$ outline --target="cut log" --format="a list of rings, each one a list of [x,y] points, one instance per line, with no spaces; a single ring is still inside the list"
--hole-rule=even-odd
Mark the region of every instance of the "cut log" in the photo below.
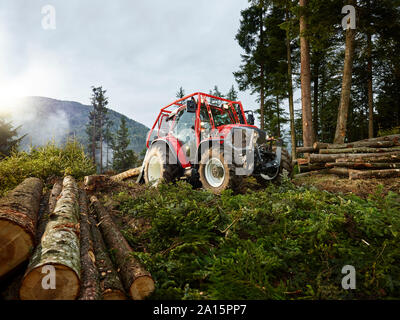
[[[296,151],[297,154],[302,153],[314,153],[315,151],[316,150],[312,147],[298,147],[297,146]]]
[[[140,173],[142,169],[142,167],[138,167],[138,168],[131,169],[127,171],[121,173],[111,177],[112,180],[115,181],[121,181],[132,177],[139,176]]]
[[[400,169],[388,169],[386,170],[373,170],[361,171],[351,170],[349,178],[353,180],[355,179],[359,179],[380,178],[389,178],[400,177]]]
[[[93,244],[93,239],[92,235],[87,202],[87,197],[84,191],[80,190],[79,195],[80,221],[80,247],[81,269],[81,288],[79,298],[79,300],[100,300],[102,296],[101,296],[99,280],[99,273],[96,265],[95,252]]]
[[[400,163],[381,163],[361,162],[335,162],[333,163],[326,163],[326,167],[328,168],[339,167],[343,167],[357,169],[400,169]]]
[[[85,190],[91,192],[98,190],[100,190],[106,185],[110,178],[108,177],[110,176],[102,175],[94,175],[90,176],[86,176],[84,179]]]
[[[38,215],[42,194],[43,184],[41,180],[36,178],[28,178],[19,185],[0,201],[0,277],[4,275],[23,262],[28,259],[35,244],[35,239]]]
[[[123,286],[118,274],[113,265],[108,253],[101,234],[96,224],[95,218],[89,215],[90,226],[93,237],[93,241],[95,256],[96,265],[99,273],[101,295],[103,300],[126,300],[126,295],[125,295]]]
[[[20,289],[20,298],[23,300],[69,300],[76,299],[79,293],[80,285],[80,255],[79,232],[79,216],[78,189],[75,181],[72,177],[66,176],[63,182],[63,188],[52,215],[51,215],[40,243],[37,247],[30,261]]]
[[[334,175],[349,177],[349,172],[350,174],[351,169],[338,167],[333,167],[335,168],[329,169],[329,173],[332,174],[336,174]]]
[[[301,178],[311,176],[320,174],[324,174],[328,173],[328,170],[327,169],[323,169],[323,170],[310,171],[308,172],[297,174],[293,177],[296,179],[297,178]]]
[[[327,143],[319,142],[315,142],[313,145],[314,152],[315,151],[319,151],[317,150],[325,149],[327,148],[329,144]]]
[[[383,156],[395,156],[400,155],[400,152],[396,151],[398,152],[389,152],[380,154],[380,153],[375,154],[371,153],[357,154],[342,154],[344,153],[338,154],[309,154],[308,158],[310,163],[314,163],[323,162],[325,163],[330,162],[334,162],[338,159],[351,159],[355,161],[359,159],[376,157]]]
[[[400,141],[400,134],[393,134],[395,135],[390,135],[386,136],[373,138],[369,139],[366,139],[358,141],[356,142],[362,142],[369,141],[367,142],[384,141],[392,141],[396,143],[399,143]]]
[[[143,267],[132,255],[133,252],[126,240],[122,235],[109,214],[94,195],[90,200],[97,214],[101,230],[107,245],[110,250],[114,250],[116,263],[120,271],[121,278],[127,291],[132,299],[139,300],[143,299],[152,293],[155,288],[154,281],[150,273],[146,271]]]
[[[296,159],[297,164],[300,165],[304,165],[309,164],[309,160],[308,159],[304,159],[300,158],[298,159]]]
[[[382,153],[400,151],[400,147],[384,148],[376,148],[360,147],[358,148],[337,149],[325,149],[319,150],[320,154],[338,154],[343,153],[341,154],[348,153],[352,154],[359,153],[374,153],[372,154],[378,153]]]
[[[55,208],[57,200],[62,190],[62,179],[58,180],[57,179],[48,198],[46,194],[46,199],[47,197],[48,201],[45,206],[45,210],[41,213],[39,217],[37,230],[36,237],[36,243],[39,243],[41,238],[43,234],[49,219],[49,217],[53,212]]]
[[[300,173],[303,173],[311,171],[320,170],[324,169],[325,167],[325,165],[323,164],[317,163],[315,164],[308,164],[303,166],[299,166],[299,169]]]
[[[349,159],[350,158],[340,158],[336,159],[337,164],[338,163],[347,162],[362,162],[367,163],[365,162],[373,163],[378,162],[376,163],[383,162],[391,163],[394,162],[399,162],[400,160],[400,155],[393,154],[391,155],[382,155],[368,156]]]
[[[365,147],[376,148],[387,148],[396,146],[400,146],[400,142],[390,141],[359,141],[361,142],[356,142],[341,144],[328,144],[325,149],[336,149],[357,148],[361,148]]]

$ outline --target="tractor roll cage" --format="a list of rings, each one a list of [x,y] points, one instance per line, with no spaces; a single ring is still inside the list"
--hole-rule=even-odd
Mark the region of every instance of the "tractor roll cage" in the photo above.
[[[182,109],[186,108],[185,104],[179,103],[192,98],[193,100],[197,95],[197,104],[195,126],[196,140],[198,146],[200,142],[200,109],[202,104],[204,103],[207,109],[211,124],[213,129],[216,129],[211,110],[211,107],[219,107],[214,105],[210,105],[206,98],[221,101],[227,103],[235,119],[236,123],[241,123],[245,125],[248,125],[246,117],[243,108],[241,101],[231,101],[223,98],[200,92],[197,92],[179,99],[161,109],[159,114],[156,120],[149,133],[146,145],[149,149],[150,138],[156,126],[158,125],[158,131],[160,128],[161,122],[164,117],[169,117],[178,113]],[[239,106],[239,110],[240,114],[238,115],[237,109],[235,109],[234,105]],[[173,106],[175,109],[171,110]]]

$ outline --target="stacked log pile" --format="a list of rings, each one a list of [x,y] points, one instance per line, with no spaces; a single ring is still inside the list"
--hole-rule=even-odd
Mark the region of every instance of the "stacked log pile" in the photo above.
[[[143,299],[154,291],[154,281],[150,274],[133,257],[131,249],[106,210],[96,198],[91,198],[93,210],[89,210],[87,197],[84,190],[79,189],[75,179],[69,176],[53,184],[52,192],[47,191],[43,197],[43,184],[40,179],[32,178],[27,179],[0,201],[0,280],[11,279],[11,284],[0,294],[14,299],[19,298],[23,300],[71,300],[75,299],[86,300],[121,300],[129,297],[133,299]],[[109,254],[111,248],[116,254],[116,261],[111,260]]]
[[[295,177],[299,177],[321,173],[335,174],[353,179],[383,178],[400,177],[400,134],[369,139],[343,144],[332,144],[317,142],[310,148],[297,148],[295,152],[305,154],[306,158],[296,159],[300,173]]]

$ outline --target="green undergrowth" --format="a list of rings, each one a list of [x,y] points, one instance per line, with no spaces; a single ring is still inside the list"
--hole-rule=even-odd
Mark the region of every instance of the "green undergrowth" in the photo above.
[[[45,181],[49,178],[67,175],[71,175],[78,179],[80,179],[95,172],[92,162],[85,154],[81,145],[74,141],[68,141],[64,146],[58,146],[53,143],[48,143],[46,146],[33,148],[28,152],[15,152],[10,156],[0,161],[0,196],[4,194],[15,187],[25,179],[29,177],[38,177]]]
[[[384,198],[379,191],[365,200],[358,197],[337,195],[311,188],[296,187],[286,180],[280,187],[272,185],[264,190],[235,195],[229,190],[218,196],[199,190],[192,190],[191,186],[182,182],[172,185],[163,185],[157,189],[148,189],[132,198],[127,192],[116,193],[113,198],[119,203],[118,208],[124,218],[148,221],[151,227],[144,232],[137,232],[125,223],[123,233],[136,252],[136,257],[140,259],[156,280],[156,290],[150,299],[379,299],[400,298],[400,196],[392,192]],[[342,289],[342,269],[347,264],[356,268],[356,290],[346,290]]]

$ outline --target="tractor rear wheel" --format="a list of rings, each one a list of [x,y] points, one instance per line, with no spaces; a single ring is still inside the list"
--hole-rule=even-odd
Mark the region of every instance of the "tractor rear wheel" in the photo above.
[[[144,177],[145,183],[153,186],[157,186],[162,182],[171,182],[179,177],[179,168],[178,164],[170,164],[169,157],[169,153],[167,148],[160,145],[153,145],[146,156],[144,167]]]
[[[226,189],[230,188],[237,191],[240,187],[244,178],[235,174],[235,166],[228,164],[224,156],[223,150],[216,148],[212,148],[205,152],[204,152],[201,158],[199,169],[200,182],[202,183],[203,188],[209,190],[215,194],[219,194]]]

